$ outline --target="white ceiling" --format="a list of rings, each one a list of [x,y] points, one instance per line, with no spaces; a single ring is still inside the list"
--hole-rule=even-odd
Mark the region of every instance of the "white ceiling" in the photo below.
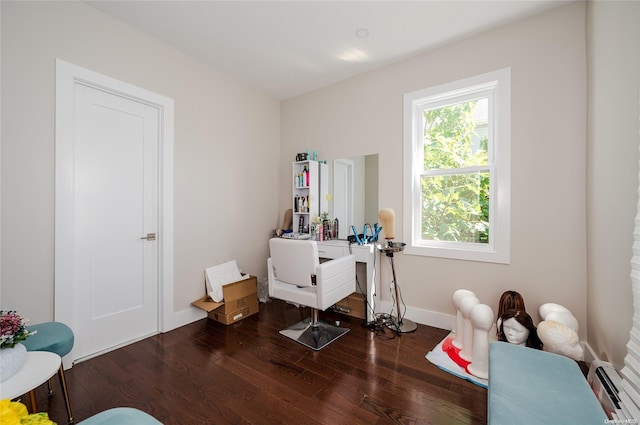
[[[86,1],[94,7],[155,37],[278,99],[293,97],[442,45],[571,2],[554,0],[450,1],[229,1],[102,1]],[[360,38],[359,30],[369,34]]]

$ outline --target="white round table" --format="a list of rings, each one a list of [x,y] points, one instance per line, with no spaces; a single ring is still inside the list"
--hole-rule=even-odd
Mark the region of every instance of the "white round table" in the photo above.
[[[56,353],[37,351],[27,352],[26,361],[19,371],[8,379],[0,383],[0,399],[13,399],[25,394],[30,393],[32,412],[35,412],[36,406],[35,394],[33,390],[54,376],[61,366],[61,358]]]

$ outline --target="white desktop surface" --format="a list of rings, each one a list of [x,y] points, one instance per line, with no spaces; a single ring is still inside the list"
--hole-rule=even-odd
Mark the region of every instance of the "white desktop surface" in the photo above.
[[[13,399],[29,392],[42,384],[52,377],[58,371],[61,364],[61,357],[54,353],[48,352],[32,351],[34,352],[27,352],[27,357],[25,362],[21,369],[8,379],[0,383],[0,399]]]

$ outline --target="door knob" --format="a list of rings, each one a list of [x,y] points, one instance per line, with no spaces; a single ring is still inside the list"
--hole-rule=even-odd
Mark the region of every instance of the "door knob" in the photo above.
[[[156,234],[154,233],[146,233],[148,234],[144,237],[139,238],[141,239],[145,239],[151,241],[156,240]]]

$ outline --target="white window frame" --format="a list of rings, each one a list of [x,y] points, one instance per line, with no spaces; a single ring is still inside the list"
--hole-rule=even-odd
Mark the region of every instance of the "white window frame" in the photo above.
[[[404,99],[404,166],[403,237],[406,244],[404,254],[486,262],[510,264],[510,146],[511,140],[510,67],[477,76],[405,94]],[[486,168],[490,173],[489,212],[490,240],[488,244],[442,241],[421,241],[420,205],[421,191],[420,176],[423,171],[422,114],[425,109],[476,98],[480,95],[489,97],[489,141],[488,148],[489,162]]]

